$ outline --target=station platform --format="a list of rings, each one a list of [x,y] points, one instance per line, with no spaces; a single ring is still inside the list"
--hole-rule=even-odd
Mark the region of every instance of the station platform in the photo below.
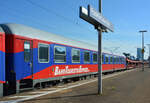
[[[35,98],[23,101],[19,101],[22,103],[150,103],[150,68],[145,68],[145,72],[144,70],[143,72],[141,68],[136,68],[138,69],[134,69],[123,72],[110,74],[110,75],[103,76],[103,93],[102,95],[98,95],[97,92],[97,79],[95,78],[89,80],[81,81],[77,84],[79,84],[83,82],[92,81],[81,85],[77,86],[59,91],[45,95]]]

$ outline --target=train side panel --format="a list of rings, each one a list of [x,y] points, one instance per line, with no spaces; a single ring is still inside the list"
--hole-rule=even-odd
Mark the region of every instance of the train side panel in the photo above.
[[[120,56],[113,55],[111,54],[103,53],[102,58],[103,56],[102,60],[103,62],[102,69],[103,67],[103,72],[113,72],[113,71],[126,69],[126,63],[124,62],[126,62],[124,57]]]
[[[80,63],[72,63],[71,57],[71,53],[72,47],[64,46],[65,45],[60,45],[43,41],[37,40],[34,43],[34,47],[35,47],[33,51],[34,52],[33,59],[34,62],[33,67],[34,67],[33,71],[33,78],[35,82],[39,80],[39,79],[44,81],[53,80],[57,80],[65,78],[78,77],[82,75],[87,75],[86,73],[90,74],[91,73],[97,72],[97,64],[95,63],[93,64],[92,62],[85,64],[83,62],[83,57],[82,55],[84,50],[81,50],[80,48],[81,53],[80,54]],[[55,46],[61,46],[66,48],[67,49],[66,56],[66,62],[62,63],[55,63],[54,60],[54,50]],[[49,48],[49,61],[47,62],[40,62],[39,59],[39,50],[38,45],[42,45],[40,44],[46,45],[50,45],[48,46]],[[92,55],[90,53],[90,58],[91,60],[92,59]],[[29,78],[29,75],[28,77],[25,78]]]
[[[8,56],[7,61],[8,59],[7,66],[8,73],[7,75],[7,79],[11,86],[11,83],[16,86],[11,87],[17,92],[22,88],[31,88],[37,84],[38,83],[50,81],[59,80],[70,78],[79,77],[93,74],[97,74],[98,68],[97,62],[93,63],[93,54],[95,51],[83,49],[81,48],[73,47],[61,44],[58,44],[37,39],[24,37],[13,34],[10,35],[12,36],[8,36],[8,42],[12,41],[11,42],[12,46],[10,47],[8,44],[9,49],[7,54]],[[113,62],[110,62],[110,58],[108,58],[108,61],[103,63],[103,72],[113,71],[116,69],[123,69],[124,67],[123,63],[118,62],[114,64]],[[66,49],[65,55],[65,59],[66,58],[64,62],[56,61],[54,60],[59,57],[55,54],[55,48],[57,47],[61,47]],[[72,49],[76,49],[80,50],[80,62],[78,63],[73,63],[72,60]],[[83,61],[88,58],[84,55],[85,52],[89,52],[85,55],[89,55],[88,62]],[[59,48],[60,52],[59,50],[60,53],[63,49],[62,50]]]
[[[5,76],[5,35],[0,33],[0,97],[4,96],[3,95],[4,90],[3,88],[5,81],[6,83]]]
[[[18,36],[17,35],[15,40],[14,47],[15,47],[14,52],[14,62],[13,66],[16,74],[16,81],[18,81],[26,79],[36,80],[41,79],[54,80],[58,77],[64,77],[65,79],[65,76],[68,77],[78,76],[80,74],[84,75],[92,73],[97,73],[98,69],[97,63],[93,63],[93,57],[92,55],[93,51],[83,49],[75,48],[80,50],[80,63],[72,63],[71,51],[73,47],[66,46],[64,45],[56,44],[49,42],[39,40],[31,40],[31,38],[26,38]],[[58,63],[54,62],[54,50],[55,46],[61,46],[66,48],[66,62],[64,63]],[[48,56],[49,60],[48,62],[40,62],[39,59],[39,45],[48,45],[49,52]],[[125,65],[121,63],[119,65],[119,62],[115,64],[108,62],[107,64],[105,61],[103,65],[102,65],[104,73],[106,71],[112,71],[115,69],[125,68]],[[84,59],[83,54],[84,51],[89,51],[90,55],[90,62],[88,63],[84,63]],[[29,51],[29,55],[28,55],[30,59],[29,62],[26,62],[25,59],[25,46],[28,47]],[[30,46],[26,46],[25,42],[27,41],[30,41]],[[32,45],[31,46],[31,41],[32,41]],[[31,48],[32,47],[34,48]]]
[[[15,78],[18,84],[28,80],[31,81],[33,80],[33,85],[40,81],[40,82],[45,81],[53,80],[57,80],[61,79],[61,77],[65,78],[78,77],[82,75],[84,76],[85,75],[95,73],[97,72],[97,64],[92,62],[92,51],[87,50],[85,51],[89,51],[90,55],[90,61],[89,63],[85,63],[83,62],[84,56],[83,58],[83,53],[85,50],[77,48],[81,51],[80,58],[80,63],[72,63],[71,60],[71,51],[73,47],[66,46],[58,44],[53,44],[53,43],[40,40],[33,40],[30,38],[26,38],[18,36],[15,36],[14,39],[14,44],[13,57],[14,63],[12,63],[12,68],[15,68],[11,70],[10,71],[14,70],[13,71],[15,72]],[[54,60],[54,46],[61,46],[66,48],[66,62],[64,63],[55,63]],[[49,60],[45,62],[39,60],[39,55],[40,57],[39,50],[40,46],[48,46],[48,58]],[[25,52],[28,52],[28,54],[25,54]],[[28,42],[28,45],[25,43]],[[26,60],[26,59],[30,59],[31,60]],[[31,46],[31,42],[32,40],[32,44]],[[15,87],[18,88],[18,87],[19,86]]]

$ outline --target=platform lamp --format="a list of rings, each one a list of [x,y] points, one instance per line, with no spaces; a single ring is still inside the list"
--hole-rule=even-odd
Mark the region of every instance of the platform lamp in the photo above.
[[[147,30],[142,30],[138,32],[142,33],[142,71],[144,71],[144,32],[147,32]]]

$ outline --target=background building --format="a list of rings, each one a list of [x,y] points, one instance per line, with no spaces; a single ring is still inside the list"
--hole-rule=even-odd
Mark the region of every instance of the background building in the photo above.
[[[137,48],[137,60],[142,60],[142,49],[141,48]]]

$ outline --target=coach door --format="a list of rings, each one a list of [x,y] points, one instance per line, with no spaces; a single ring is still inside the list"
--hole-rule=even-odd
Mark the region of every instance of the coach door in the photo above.
[[[16,60],[15,58],[16,64],[19,66],[16,66],[16,67],[17,74],[20,80],[20,78],[22,79],[28,77],[28,79],[32,79],[33,77],[33,52],[32,54],[33,50],[33,41],[31,40],[27,40],[18,38],[17,40],[16,38],[15,48],[16,52],[19,52],[17,53],[16,54]]]
[[[0,36],[0,81],[2,81],[3,77],[3,68],[4,70],[3,65],[4,60],[3,62],[2,49],[2,36]]]
[[[23,69],[26,69],[28,75],[30,75],[33,79],[33,41],[28,40],[24,40],[24,61],[25,63],[24,64],[25,68]]]

